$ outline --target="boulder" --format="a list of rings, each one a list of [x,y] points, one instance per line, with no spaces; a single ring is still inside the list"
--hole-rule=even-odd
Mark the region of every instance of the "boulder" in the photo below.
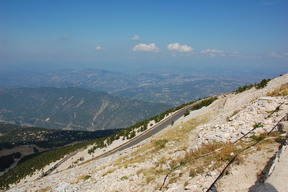
[[[278,126],[278,131],[280,132],[284,132],[288,133],[288,121],[283,121],[279,123]]]
[[[230,136],[232,139],[237,139],[238,137],[238,133],[231,133]]]
[[[224,133],[223,135],[224,139],[230,139],[231,137],[230,138],[230,133]]]
[[[256,192],[277,192],[277,189],[272,185],[268,183],[265,183],[261,185],[256,189]]]
[[[245,135],[248,134],[249,131],[245,130],[241,130],[241,134]]]

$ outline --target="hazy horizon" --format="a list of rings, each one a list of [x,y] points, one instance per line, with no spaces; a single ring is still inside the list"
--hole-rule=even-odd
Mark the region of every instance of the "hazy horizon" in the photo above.
[[[0,0],[0,71],[22,70],[49,71],[58,70],[67,68],[76,69],[94,68],[129,73],[141,71],[148,72],[173,72],[177,70],[205,75],[213,74],[220,77],[229,74],[229,76],[245,74],[249,76],[258,75],[274,76],[287,72],[288,50],[288,15],[287,11],[288,2],[284,0],[278,0],[232,1],[228,0],[212,1],[191,1],[185,0],[175,1],[153,0],[137,1],[128,0],[120,1],[113,0],[105,1],[58,1],[54,0],[46,1]]]

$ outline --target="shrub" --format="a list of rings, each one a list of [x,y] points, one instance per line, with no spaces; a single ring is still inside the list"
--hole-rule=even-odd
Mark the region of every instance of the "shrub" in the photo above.
[[[164,148],[166,144],[168,141],[169,140],[164,139],[160,139],[162,140],[158,140],[154,142],[155,146],[158,148]]]
[[[216,100],[219,98],[216,97],[212,97],[205,99],[200,102],[201,103],[195,104],[192,108],[192,110],[196,110],[200,109],[205,106],[208,106]]]
[[[122,182],[123,181],[128,179],[128,177],[126,176],[122,176],[124,177],[121,177]]]
[[[237,94],[243,92],[252,88],[254,86],[251,84],[249,85],[244,85],[243,87],[239,87],[235,92]]]
[[[249,137],[251,138],[251,139],[256,141],[260,141],[263,140],[264,137],[262,136],[258,136],[254,135]]]
[[[255,85],[256,89],[259,89],[264,88],[271,79],[263,79],[259,84]]]
[[[190,113],[189,109],[188,111],[187,109],[184,114],[184,117],[188,116]]]
[[[264,126],[260,123],[255,123],[253,126],[253,128],[259,128]]]
[[[271,92],[266,95],[268,96],[287,96],[288,94],[288,83],[284,83],[286,84],[283,84],[278,88]]]
[[[80,180],[84,180],[84,181],[89,179],[90,178],[92,177],[89,175],[83,175],[78,178]]]

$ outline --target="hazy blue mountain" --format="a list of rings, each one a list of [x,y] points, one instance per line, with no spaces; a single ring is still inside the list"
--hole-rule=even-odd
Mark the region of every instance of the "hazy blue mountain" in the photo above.
[[[202,79],[198,79],[200,80],[196,80],[179,83],[171,82],[170,84],[156,85],[145,85],[134,88],[130,88],[120,91],[113,93],[116,95],[128,97],[137,99],[145,101],[151,101],[161,103],[167,103],[172,104],[177,106],[178,105],[202,98],[219,94],[232,91],[238,88],[242,84],[238,82],[231,80]]]
[[[109,71],[105,70],[95,69],[89,69],[79,70],[65,69],[62,70],[46,72],[26,71],[0,72],[0,87],[5,88],[33,87],[56,87],[60,88],[71,87],[76,87],[107,92],[116,91],[125,88],[137,86],[138,84],[134,79],[123,74]]]
[[[229,79],[210,78],[210,79],[202,77],[194,73],[182,71],[168,72],[163,72],[147,73],[143,72],[126,74],[122,73],[96,69],[75,70],[68,69],[51,72],[29,72],[25,71],[21,72],[5,72],[0,73],[0,87],[5,88],[34,87],[59,87],[57,88],[74,87],[83,88],[95,91],[103,91],[115,95],[125,96],[134,99],[146,101],[165,103],[176,106],[200,98],[209,96],[234,90],[245,84],[245,83]]]
[[[98,130],[124,128],[132,125],[147,118],[162,112],[171,107],[169,105],[159,104],[134,100],[122,97],[110,95],[104,92],[95,92],[79,88],[18,88],[16,89],[4,89],[0,90],[0,121],[7,123],[58,129],[75,130]]]

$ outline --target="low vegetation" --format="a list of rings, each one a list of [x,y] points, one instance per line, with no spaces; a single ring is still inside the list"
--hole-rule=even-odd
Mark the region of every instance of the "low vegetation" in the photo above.
[[[159,178],[159,175],[163,177],[168,174],[171,174],[166,184],[169,184],[178,181],[179,177],[183,176],[183,171],[188,170],[189,177],[195,177],[199,174],[212,170],[217,169],[226,163],[234,157],[230,154],[237,153],[238,149],[234,145],[230,143],[220,143],[214,142],[216,143],[210,143],[202,146],[201,148],[190,151],[186,151],[184,156],[176,159],[172,159],[172,157],[166,157],[165,161],[161,161],[157,162],[154,166],[148,169],[142,169],[137,172],[138,175],[143,175],[145,184],[155,181],[155,178]],[[173,170],[184,170],[179,174],[173,174]],[[165,167],[168,161],[170,169],[169,171]],[[212,166],[207,167],[211,164]]]
[[[102,148],[114,142],[112,141],[118,140],[122,136],[123,140],[127,139],[131,139],[136,136],[136,132],[142,132],[146,130],[147,130],[149,122],[153,121],[157,123],[159,122],[172,113],[186,106],[191,105],[197,101],[194,101],[189,103],[181,105],[181,107],[178,107],[174,109],[170,109],[158,115],[151,118],[135,124],[135,125],[131,126],[116,133],[110,136],[96,141],[94,147],[90,148],[88,152],[89,154],[93,154],[97,148]],[[219,99],[216,97],[212,97],[200,100],[199,101],[199,102],[193,106],[191,110],[196,110],[200,109],[205,106],[208,106],[216,100]],[[190,114],[190,110],[187,110],[184,114],[184,116]]]
[[[49,129],[33,127],[23,127],[15,125],[0,124],[0,150],[4,148],[10,149],[16,146],[23,145],[29,145],[33,144],[39,147],[44,148],[52,148],[66,145],[74,142],[85,141],[106,137],[115,133],[121,129],[109,130],[102,130],[90,132],[86,131],[73,131]]]
[[[204,99],[200,102],[196,104],[192,107],[192,110],[197,110],[202,108],[203,107],[209,106],[211,104],[216,100],[219,98],[216,97],[209,97],[211,98]]]
[[[283,84],[278,88],[267,94],[267,96],[287,96],[288,94],[288,83],[284,83],[286,84]]]
[[[14,162],[14,159],[19,159],[21,157],[21,153],[19,152],[15,152],[17,153],[8,154],[10,155],[1,156],[0,159],[0,172],[4,171],[5,169],[10,167]]]
[[[0,177],[0,189],[6,189],[8,188],[10,184],[17,183],[23,178],[27,176],[31,176],[36,171],[41,171],[43,167],[60,159],[64,157],[65,155],[84,147],[86,145],[88,145],[88,143],[80,143],[82,144],[78,144],[59,148],[56,148],[48,151],[30,155],[23,158],[21,160],[16,167],[10,170],[7,173]]]
[[[271,79],[263,79],[260,83],[256,84],[256,82],[253,86],[253,84],[247,85],[242,86],[244,87],[240,87],[234,92],[237,94],[245,91],[250,89],[254,87],[257,89],[259,89],[264,88]]]
[[[141,132],[145,131],[148,127],[148,123],[152,121],[156,123],[162,120],[170,114],[188,105],[195,103],[196,101],[188,103],[174,109],[170,109],[158,115],[151,118],[138,123],[109,136],[75,145],[53,149],[49,151],[36,154],[25,157],[21,163],[4,175],[0,177],[0,188],[4,189],[8,188],[10,184],[19,182],[23,178],[29,175],[32,175],[36,170],[40,171],[43,167],[64,157],[64,155],[72,152],[89,145],[93,144],[94,146],[88,150],[88,154],[93,154],[96,149],[105,147],[111,144],[112,142],[121,138],[126,139],[130,139],[136,136],[136,132]],[[199,101],[191,110],[196,110],[209,105],[218,98],[216,97],[211,97]],[[165,139],[155,141],[152,151],[154,152],[160,149],[165,147],[169,140],[164,138]],[[197,123],[190,127],[181,128],[180,135],[176,134],[172,137],[179,139],[183,138],[183,133],[194,128]],[[141,159],[135,158],[134,163]]]
[[[85,181],[91,178],[91,176],[89,175],[83,175],[79,177],[78,176],[78,180],[82,180]]]
[[[168,141],[168,140],[165,139],[162,139],[154,141],[154,143],[157,149],[158,147],[160,149],[165,148],[165,146]]]

